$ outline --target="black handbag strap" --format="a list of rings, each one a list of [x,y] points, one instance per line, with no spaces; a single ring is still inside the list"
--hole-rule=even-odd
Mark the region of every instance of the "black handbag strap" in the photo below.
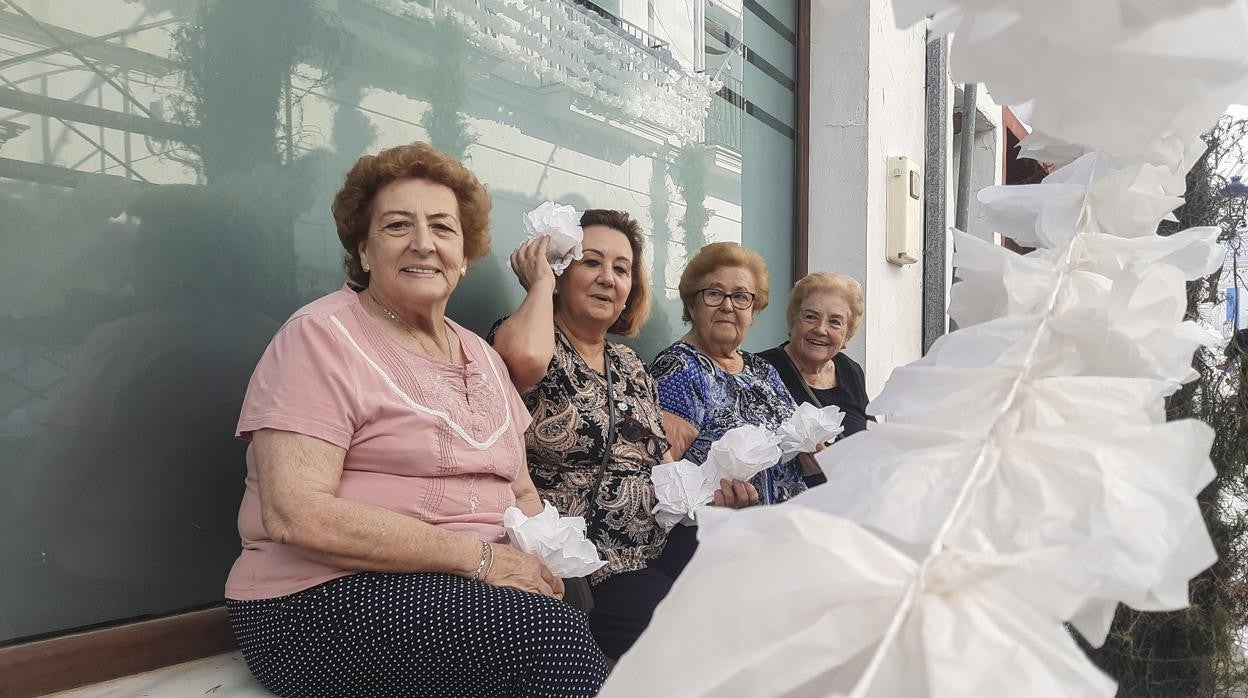
[[[793,375],[798,383],[803,389],[808,399],[815,407],[820,408],[824,406],[804,379],[801,374],[795,363],[782,346],[779,353],[783,356]]]
[[[604,367],[606,387],[606,399],[608,411],[608,427],[604,442],[604,449],[601,463],[593,487],[590,491],[587,512],[596,507],[596,501],[611,456],[616,435],[616,423],[617,419],[614,393],[613,376],[609,352],[604,348]]]

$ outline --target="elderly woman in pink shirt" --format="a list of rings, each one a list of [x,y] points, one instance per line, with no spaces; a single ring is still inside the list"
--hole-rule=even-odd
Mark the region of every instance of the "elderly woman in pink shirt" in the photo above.
[[[345,252],[349,284],[297,311],[276,334],[251,378],[237,432],[249,441],[246,488],[238,520],[244,547],[227,580],[226,595],[231,622],[249,668],[263,685],[280,696],[593,696],[605,678],[606,666],[582,613],[561,601],[564,585],[535,558],[508,545],[501,513],[514,504],[531,516],[542,507],[525,465],[524,433],[531,420],[499,356],[480,338],[445,317],[446,303],[471,262],[488,253],[490,198],[471,171],[421,142],[360,158],[334,201],[333,212]]]

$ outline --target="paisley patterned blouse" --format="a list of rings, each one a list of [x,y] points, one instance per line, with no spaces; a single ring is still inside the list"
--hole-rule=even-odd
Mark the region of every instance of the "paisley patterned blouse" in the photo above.
[[[796,410],[793,400],[774,367],[758,356],[741,350],[743,370],[736,374],[728,373],[688,342],[678,341],[657,355],[651,366],[651,372],[659,387],[660,408],[685,419],[700,432],[683,457],[698,464],[705,460],[711,445],[730,429],[747,424],[775,429]],[[780,503],[806,490],[797,458],[776,465],[756,475],[751,481],[758,490],[761,504]]]
[[[534,420],[525,437],[530,476],[543,499],[551,502],[564,516],[585,516],[589,540],[594,541],[607,564],[589,578],[592,585],[616,573],[643,569],[663,552],[667,534],[654,518],[655,497],[650,474],[669,448],[658,407],[656,384],[637,355],[626,346],[607,342],[606,355],[611,369],[616,410],[616,436],[605,470],[601,471],[609,421],[606,377],[590,367],[556,327],[555,352],[544,378],[521,397]],[[502,321],[498,321],[488,337],[491,343]],[[590,506],[591,492],[599,480],[594,503]]]

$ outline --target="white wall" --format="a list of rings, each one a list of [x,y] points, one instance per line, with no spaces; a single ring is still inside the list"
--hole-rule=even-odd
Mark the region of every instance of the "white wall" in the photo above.
[[[813,0],[811,20],[810,222],[809,265],[811,271],[830,270],[850,274],[864,283],[867,310],[865,320],[846,351],[865,365],[868,392],[877,394],[893,368],[920,357],[922,333],[922,263],[897,267],[885,261],[886,189],[886,161],[889,156],[905,155],[924,167],[925,109],[925,37],[922,25],[906,30],[897,30],[888,0]]]

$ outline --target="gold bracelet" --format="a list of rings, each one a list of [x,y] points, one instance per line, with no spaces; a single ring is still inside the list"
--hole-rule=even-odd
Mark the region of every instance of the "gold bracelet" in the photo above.
[[[481,581],[485,582],[488,579],[493,567],[494,559],[494,554],[492,545],[487,542],[486,544],[489,551],[489,558],[485,573],[481,576]]]
[[[472,581],[481,581],[482,577],[482,571],[485,568],[487,557],[491,553],[488,542],[482,541],[482,550],[481,557],[476,570],[472,578]]]

